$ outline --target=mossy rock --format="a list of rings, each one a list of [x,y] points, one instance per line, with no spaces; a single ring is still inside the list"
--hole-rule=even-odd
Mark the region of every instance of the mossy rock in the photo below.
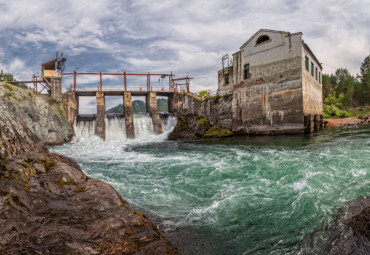
[[[204,126],[208,126],[209,124],[209,123],[208,119],[204,118],[202,118],[198,120],[199,125]]]
[[[217,126],[214,126],[208,130],[208,131],[202,136],[206,138],[209,137],[219,137],[219,138],[223,137],[227,137],[233,134],[233,132],[228,129],[221,129],[221,128]]]

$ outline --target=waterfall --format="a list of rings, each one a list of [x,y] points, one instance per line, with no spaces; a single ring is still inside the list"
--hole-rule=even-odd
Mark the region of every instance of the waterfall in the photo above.
[[[174,128],[177,122],[177,118],[170,115],[161,116],[161,119],[163,134],[157,135],[154,133],[154,129],[152,119],[148,113],[137,113],[133,114],[135,136],[135,140],[149,141],[160,140],[166,139],[168,135]],[[125,118],[122,116],[105,116],[105,133],[107,141],[127,141]],[[82,139],[88,139],[86,138],[96,137],[96,121],[95,116],[80,116],[75,119],[74,125],[75,135],[74,142],[78,142]]]
[[[95,136],[96,125],[96,121],[95,119],[87,120],[81,120],[78,118],[75,119],[74,125],[75,137],[78,138],[88,138],[94,136]]]
[[[135,113],[134,115],[133,113],[134,125],[135,135],[136,139],[145,139],[150,137],[154,135],[154,129],[152,119],[149,114],[150,113]]]
[[[125,118],[123,117],[119,117],[116,116],[112,117],[105,117],[105,128],[106,140],[126,140],[127,138],[126,131]]]

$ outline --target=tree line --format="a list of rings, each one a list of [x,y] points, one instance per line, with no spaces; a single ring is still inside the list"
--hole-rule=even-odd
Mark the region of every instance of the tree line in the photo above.
[[[353,117],[351,116],[363,117],[370,113],[370,55],[363,60],[360,69],[360,73],[355,76],[351,75],[349,71],[345,68],[339,68],[332,74],[322,74],[323,96],[324,101],[323,108],[325,118],[336,117]]]

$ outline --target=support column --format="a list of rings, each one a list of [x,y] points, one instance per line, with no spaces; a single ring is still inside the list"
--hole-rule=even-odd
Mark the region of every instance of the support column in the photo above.
[[[305,116],[304,117],[304,132],[307,133],[312,133],[314,130],[314,116],[310,114]]]
[[[149,92],[146,97],[146,105],[147,111],[150,115],[152,119],[154,128],[154,132],[157,134],[161,134],[163,132],[162,130],[162,126],[161,121],[157,108],[157,97],[156,92]]]
[[[62,95],[64,107],[67,113],[68,122],[69,122],[71,126],[73,126],[75,119],[78,114],[78,99],[75,94],[76,93],[70,92],[69,93],[65,93]]]
[[[314,114],[314,130],[317,131],[320,129],[320,124],[321,120],[320,119],[320,115],[316,114],[315,116]]]
[[[96,124],[96,134],[101,138],[104,140],[105,140],[105,99],[104,92],[100,91],[97,91],[96,94],[97,111]]]
[[[61,78],[52,78],[51,81],[51,95],[53,99],[60,101],[62,101],[62,85]]]
[[[169,95],[168,98],[168,109],[169,113],[173,114],[174,112],[174,95]]]
[[[124,108],[125,121],[126,127],[126,132],[127,138],[132,139],[136,138],[135,137],[134,125],[133,118],[132,107],[132,103],[131,92],[124,92],[123,102]]]

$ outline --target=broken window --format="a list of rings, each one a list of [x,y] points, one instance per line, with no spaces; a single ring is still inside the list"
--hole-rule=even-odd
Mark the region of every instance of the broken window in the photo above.
[[[308,72],[309,70],[309,60],[307,56],[305,56],[305,67]]]
[[[247,65],[244,65],[244,79],[248,79],[249,77],[249,64],[245,64]]]
[[[318,80],[318,68],[316,66],[315,72],[316,70],[315,75],[316,80]]]
[[[270,40],[269,36],[265,35],[260,36],[257,40],[256,43],[256,45],[257,45]]]
[[[314,76],[314,64],[315,63],[311,62],[311,75]]]

